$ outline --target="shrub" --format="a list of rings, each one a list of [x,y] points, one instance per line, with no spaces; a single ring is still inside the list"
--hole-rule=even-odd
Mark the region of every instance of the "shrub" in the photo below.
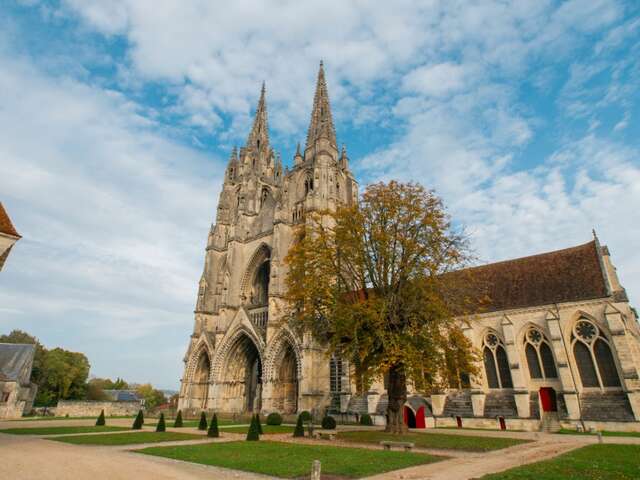
[[[372,426],[373,425],[373,421],[370,415],[368,414],[364,414],[362,415],[361,415],[359,423],[360,423],[360,425],[368,426]]]
[[[208,431],[207,432],[207,436],[210,437],[217,438],[220,436],[218,426],[217,415],[214,413],[209,425]]]
[[[156,427],[156,432],[164,432],[166,431],[166,427],[164,415],[165,414],[161,413],[160,418]]]
[[[144,418],[142,410],[139,410],[139,411],[135,419],[133,424],[132,429],[141,429],[144,423]]]
[[[302,411],[298,416],[302,418],[302,422],[304,423],[312,421],[312,417],[309,411]]]
[[[293,437],[304,437],[304,430],[303,423],[302,414],[300,414],[297,419],[296,427],[295,428],[293,433]]]
[[[257,424],[258,432],[262,436],[264,432],[263,431],[261,423],[259,414],[255,414],[256,424]]]
[[[202,411],[198,427],[198,430],[205,431],[207,430],[207,422],[206,415],[204,411]]]
[[[105,419],[104,410],[101,410],[101,412],[96,421],[96,426],[103,426],[106,424]]]
[[[336,422],[334,418],[330,416],[325,416],[322,420],[322,427],[323,429],[332,430],[336,428]]]
[[[181,410],[178,410],[177,415],[175,419],[173,427],[175,428],[179,428],[183,427],[183,422],[181,412]]]
[[[259,439],[259,431],[257,417],[254,415],[252,418],[250,426],[247,435],[246,440],[249,441],[258,441]]]
[[[278,413],[277,412],[273,412],[268,415],[266,420],[266,424],[269,425],[277,426],[282,424],[283,420],[282,416]]]

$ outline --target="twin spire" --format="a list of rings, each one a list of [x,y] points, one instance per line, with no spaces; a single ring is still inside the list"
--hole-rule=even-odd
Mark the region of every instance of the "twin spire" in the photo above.
[[[333,146],[337,148],[336,136],[330,106],[323,65],[321,60],[318,74],[313,106],[310,123],[307,135],[306,149],[312,147],[319,139],[323,138],[328,139]],[[269,140],[266,101],[266,91],[264,81],[261,92],[252,128],[247,140],[247,147],[252,147],[258,149],[269,146]]]

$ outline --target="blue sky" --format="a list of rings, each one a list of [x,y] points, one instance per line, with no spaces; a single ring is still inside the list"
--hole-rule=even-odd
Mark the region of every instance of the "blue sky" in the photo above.
[[[272,143],[289,165],[297,142],[304,142],[319,59],[324,59],[339,142],[347,145],[352,167],[361,185],[381,179],[414,180],[433,188],[443,197],[455,221],[467,230],[480,262],[500,260],[588,242],[593,227],[610,250],[632,301],[640,298],[640,256],[636,240],[640,235],[640,3],[600,0],[540,1],[436,1],[362,2],[358,1],[250,2],[111,0],[42,2],[0,0],[0,197],[23,236],[0,276],[0,332],[20,327],[39,337],[43,343],[86,352],[94,375],[125,378],[175,389],[193,320],[192,314],[208,229],[214,217],[221,179],[231,148],[245,140],[262,80],[266,81]]]

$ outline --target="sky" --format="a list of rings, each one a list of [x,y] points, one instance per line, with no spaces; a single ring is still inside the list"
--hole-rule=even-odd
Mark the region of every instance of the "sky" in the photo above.
[[[266,84],[271,142],[290,166],[297,142],[305,142],[319,60],[323,59],[339,143],[345,144],[359,185],[392,179],[419,182],[439,193],[457,227],[465,228],[479,263],[508,259],[590,242],[593,228],[608,247],[632,302],[640,299],[640,77],[640,2],[610,0],[350,1],[68,0],[0,0],[0,198],[22,236],[0,275],[0,333],[20,328],[36,336],[48,347],[60,346],[87,354],[93,376],[118,377],[177,390],[193,320],[193,312],[209,227],[214,219],[222,178],[231,149],[245,141],[263,80]]]

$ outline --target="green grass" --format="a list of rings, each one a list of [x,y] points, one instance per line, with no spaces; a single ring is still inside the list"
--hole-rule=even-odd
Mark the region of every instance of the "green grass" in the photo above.
[[[550,460],[522,466],[499,473],[485,476],[481,480],[628,480],[640,478],[640,463],[637,459],[640,455],[640,445],[604,444],[587,446],[559,456]]]
[[[628,432],[606,431],[601,431],[602,436],[621,437],[640,437],[640,432]],[[562,434],[579,435],[597,435],[597,432],[579,432],[574,430],[566,429],[562,429],[556,433]]]
[[[322,473],[326,475],[336,475],[357,478],[441,460],[444,458],[424,454],[390,451],[288,443],[264,441],[254,442],[240,441],[236,442],[166,447],[150,447],[136,452],[191,462],[288,478],[309,476],[313,460],[320,460],[322,465]]]
[[[381,441],[385,440],[390,441],[411,442],[415,443],[416,447],[424,448],[475,451],[487,451],[496,450],[524,443],[530,442],[525,440],[510,438],[478,436],[445,434],[437,433],[410,433],[403,435],[396,435],[390,434],[380,431],[354,431],[352,432],[339,432],[338,437],[342,440],[359,443],[373,443],[377,444]]]
[[[290,426],[280,425],[281,426],[262,425],[263,433],[266,435],[270,434],[289,433],[293,433],[294,427]],[[221,428],[220,431],[222,433],[234,433],[247,434],[249,426],[239,426],[235,427],[229,427]]]
[[[94,416],[82,416],[76,417],[56,416],[52,416],[36,417],[38,416],[30,417],[23,417],[19,419],[15,419],[7,420],[5,421],[16,422],[45,421],[57,421],[64,420],[68,421],[79,420],[90,420],[88,419],[97,420],[98,415]],[[132,420],[136,417],[132,416],[105,416],[106,419],[123,419],[131,418]]]
[[[134,432],[130,433],[95,435],[62,436],[49,438],[56,441],[74,444],[99,445],[124,445],[146,443],[155,443],[169,441],[179,441],[183,440],[206,439],[204,435],[193,434],[177,432]]]
[[[224,420],[218,419],[218,426],[248,425],[248,423],[244,422],[235,422],[232,420]],[[199,425],[199,420],[183,420],[183,428],[195,428]],[[155,426],[158,419],[154,418],[145,419],[144,426]],[[165,419],[166,424],[167,428],[172,428],[175,421],[175,419]],[[208,418],[208,422],[210,422],[210,418]]]
[[[20,435],[60,435],[81,433],[104,432],[111,432],[129,430],[129,427],[109,426],[59,426],[55,427],[44,427],[22,428],[13,428],[0,430],[1,433]]]

